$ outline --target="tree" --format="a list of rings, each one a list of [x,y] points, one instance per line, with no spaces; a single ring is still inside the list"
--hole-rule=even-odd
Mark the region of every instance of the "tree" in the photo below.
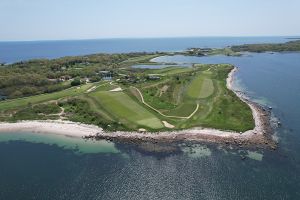
[[[80,78],[76,77],[78,78],[76,78],[71,82],[71,86],[77,86],[81,84],[81,82]]]

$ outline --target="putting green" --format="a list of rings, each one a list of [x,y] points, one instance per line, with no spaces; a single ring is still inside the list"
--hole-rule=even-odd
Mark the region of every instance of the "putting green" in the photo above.
[[[140,105],[123,92],[110,92],[104,91],[102,92],[96,92],[91,94],[91,96],[99,102],[101,106],[111,113],[113,115],[121,120],[127,120],[135,124],[155,129],[163,128],[163,124],[161,122],[156,116]]]

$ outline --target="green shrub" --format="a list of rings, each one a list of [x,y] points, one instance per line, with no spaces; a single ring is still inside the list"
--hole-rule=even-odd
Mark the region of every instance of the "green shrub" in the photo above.
[[[76,78],[71,82],[71,86],[77,86],[81,84],[81,82],[80,78]]]

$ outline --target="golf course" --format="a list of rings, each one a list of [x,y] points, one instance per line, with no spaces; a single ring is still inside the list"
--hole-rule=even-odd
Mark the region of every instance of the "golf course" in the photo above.
[[[129,131],[148,131],[152,132],[172,130],[180,130],[195,127],[202,127],[241,132],[252,129],[254,125],[252,113],[248,105],[242,101],[230,90],[226,86],[226,80],[233,66],[226,64],[195,64],[191,66],[167,66],[158,69],[132,67],[146,64],[153,65],[151,59],[161,55],[151,54],[147,55],[136,55],[117,60],[113,57],[113,66],[108,69],[98,68],[99,63],[88,64],[76,64],[74,68],[67,68],[73,72],[78,69],[82,71],[90,68],[96,71],[92,76],[102,76],[99,80],[91,82],[84,82],[79,80],[79,84],[59,91],[49,93],[9,99],[0,102],[0,120],[12,122],[23,120],[55,119],[66,120],[96,125],[110,131],[124,130]],[[41,107],[48,108],[46,114]]]

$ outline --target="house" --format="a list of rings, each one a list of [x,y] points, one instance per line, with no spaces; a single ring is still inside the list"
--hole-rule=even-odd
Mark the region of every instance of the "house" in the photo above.
[[[103,80],[111,81],[113,76],[113,73],[109,71],[99,71],[99,73],[101,76]]]
[[[89,78],[85,77],[87,78],[82,79],[82,82],[86,83],[90,83],[91,82]]]
[[[67,81],[71,79],[71,77],[67,75],[63,76],[62,75],[59,79],[59,81],[63,81],[61,82]]]

